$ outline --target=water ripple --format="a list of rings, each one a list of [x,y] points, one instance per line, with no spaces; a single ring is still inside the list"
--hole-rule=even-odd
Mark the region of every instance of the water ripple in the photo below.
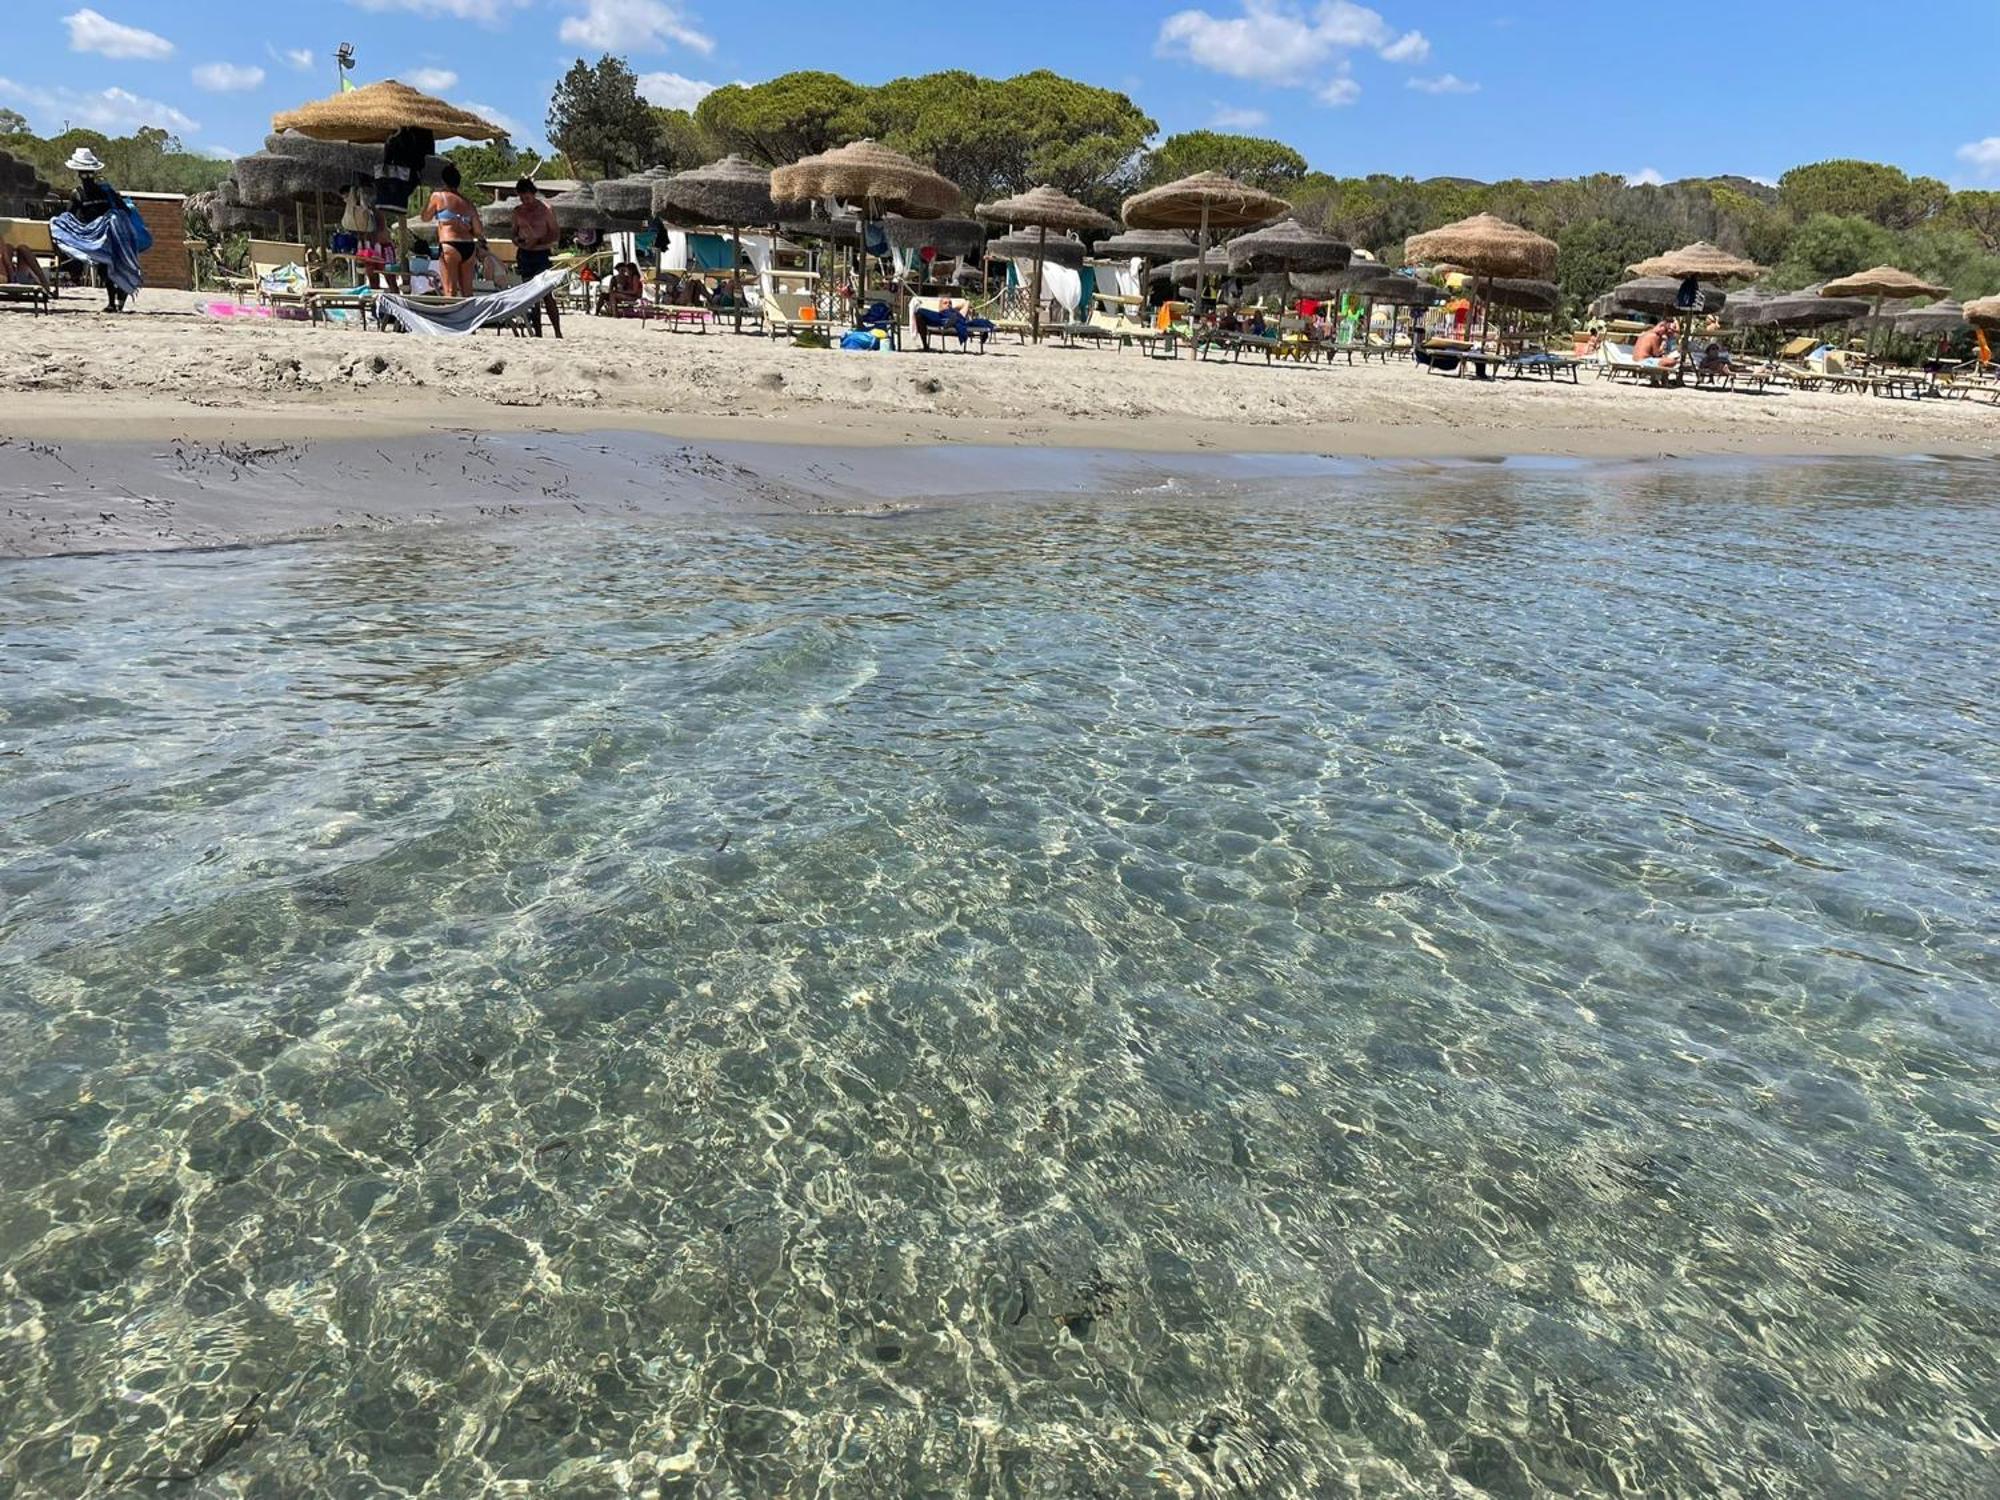
[[[605,527],[203,556],[49,561],[0,568],[0,1193],[0,1484],[24,1495],[108,1494],[186,1474],[201,1495],[490,1496],[1857,1496],[1982,1494],[1999,1460],[2000,1023],[2000,795],[1992,700],[2000,519],[1970,466],[1832,467],[1369,474],[907,516]]]

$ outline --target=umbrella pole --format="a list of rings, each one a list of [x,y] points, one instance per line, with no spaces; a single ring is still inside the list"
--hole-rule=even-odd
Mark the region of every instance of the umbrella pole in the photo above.
[[[858,291],[854,311],[854,321],[857,328],[866,309],[868,258],[867,230],[869,221],[866,199],[858,210],[859,245],[858,250]]]
[[[1038,254],[1035,262],[1031,306],[1031,340],[1039,344],[1042,298],[1043,268],[1046,252],[1047,227],[1045,223],[1038,228]]]
[[[1206,251],[1208,246],[1210,209],[1205,197],[1202,205],[1197,248],[1197,270],[1190,324],[1190,343],[1198,354],[1199,323],[1205,283]]]
[[[731,225],[734,248],[734,258],[732,266],[733,333],[740,335],[742,330],[741,279],[740,269],[742,256],[740,226]]]

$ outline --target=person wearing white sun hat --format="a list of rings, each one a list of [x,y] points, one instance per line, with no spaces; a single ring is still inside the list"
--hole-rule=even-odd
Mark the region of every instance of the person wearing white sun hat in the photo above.
[[[150,247],[151,237],[137,213],[103,176],[104,164],[89,148],[78,148],[67,160],[64,167],[79,178],[67,212],[50,221],[51,238],[59,249],[73,260],[98,264],[105,268],[108,312],[121,312],[143,281],[137,257]]]

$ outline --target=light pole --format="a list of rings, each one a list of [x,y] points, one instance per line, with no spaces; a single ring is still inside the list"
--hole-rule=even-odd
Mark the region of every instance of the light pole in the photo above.
[[[337,50],[335,56],[337,67],[337,94],[346,88],[346,74],[355,67],[355,50],[352,43],[342,41]]]

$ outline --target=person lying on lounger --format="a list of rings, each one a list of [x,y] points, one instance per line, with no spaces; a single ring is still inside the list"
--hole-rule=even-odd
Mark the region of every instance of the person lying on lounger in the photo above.
[[[920,342],[925,350],[929,349],[929,335],[934,332],[955,334],[961,348],[965,347],[972,336],[977,335],[982,346],[996,325],[984,317],[969,316],[966,308],[945,297],[935,310],[917,307],[914,316]]]

